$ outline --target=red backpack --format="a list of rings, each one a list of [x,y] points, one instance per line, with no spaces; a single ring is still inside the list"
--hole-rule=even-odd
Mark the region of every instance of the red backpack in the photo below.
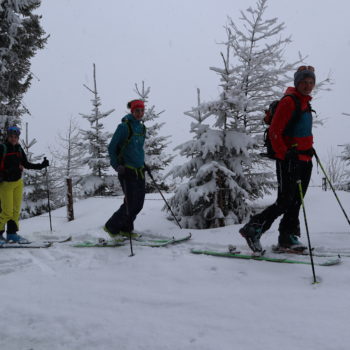
[[[283,98],[287,97],[291,97],[295,104],[295,113],[293,113],[292,117],[285,128],[284,133],[296,123],[300,120],[303,111],[301,109],[301,104],[300,100],[296,95],[292,94],[288,94],[283,96],[280,100],[273,101],[265,111],[265,115],[263,119],[265,124],[270,126],[272,122],[274,116],[278,105]],[[275,151],[273,149],[269,136],[269,127],[267,127],[264,133],[264,146],[266,149],[266,153],[261,153],[261,156],[267,157],[271,159],[276,159],[275,155]],[[310,104],[309,105],[310,110],[312,110]]]

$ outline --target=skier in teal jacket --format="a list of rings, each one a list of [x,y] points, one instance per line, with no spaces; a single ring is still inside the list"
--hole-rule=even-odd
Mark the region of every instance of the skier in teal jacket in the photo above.
[[[145,156],[144,151],[144,145],[146,134],[146,129],[142,121],[145,107],[143,100],[132,100],[127,105],[131,112],[122,118],[122,123],[119,124],[108,147],[111,165],[117,173],[124,195],[124,202],[105,224],[104,229],[113,239],[121,235],[129,236],[133,230],[136,217],[143,207],[145,195],[145,178],[144,174],[145,170],[144,160]]]

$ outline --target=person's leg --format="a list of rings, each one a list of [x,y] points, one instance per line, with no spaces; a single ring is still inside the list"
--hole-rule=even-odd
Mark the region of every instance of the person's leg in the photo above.
[[[21,243],[29,243],[26,239],[16,233],[19,228],[19,220],[21,208],[23,191],[23,181],[24,180],[20,179],[13,183],[13,190],[12,194],[13,198],[13,210],[12,215],[10,219],[7,224],[7,239],[14,242]]]
[[[124,175],[119,175],[119,179],[125,196],[123,204],[120,207],[111,217],[106,223],[105,226],[108,232],[112,233],[114,235],[118,234],[120,231],[125,232],[132,232],[133,228],[133,223],[137,215],[143,207],[145,194],[145,179],[139,173],[139,175],[133,170],[127,168]]]
[[[125,193],[126,193],[125,189],[125,185],[127,181],[127,177],[124,175],[118,175],[118,178],[122,188],[124,196],[124,200],[122,204],[117,211],[113,213],[113,214],[108,220],[105,224],[105,230],[112,235],[116,235],[120,233],[120,231],[124,230],[125,228],[126,223],[125,222],[127,218],[127,213],[126,200]]]
[[[260,240],[261,235],[269,229],[278,216],[286,212],[290,204],[291,195],[294,195],[296,186],[295,178],[294,174],[296,170],[291,162],[276,160],[276,172],[278,184],[278,193],[276,202],[267,208],[262,212],[252,217],[248,223],[239,231],[246,240],[248,244],[253,251],[262,251]]]
[[[296,184],[295,191],[294,195],[291,198],[290,205],[284,215],[280,223],[279,228],[279,244],[288,246],[289,245],[296,245],[301,244],[296,237],[300,237],[300,228],[299,215],[301,203],[299,188],[298,184]],[[305,196],[310,181],[312,170],[312,161],[306,162],[300,160],[299,165],[298,180],[297,178],[296,183],[300,178],[303,192],[303,196]]]
[[[249,223],[259,225],[261,229],[261,233],[266,232],[271,226],[278,216],[279,216],[285,212],[289,206],[291,193],[294,193],[295,188],[295,184],[291,180],[290,171],[290,167],[288,162],[277,160],[276,163],[276,173],[278,185],[278,189],[277,198],[275,202],[260,213],[254,216],[250,219]]]
[[[132,232],[134,228],[134,222],[138,214],[142,209],[144,204],[145,192],[145,179],[139,175],[138,177],[131,180],[127,182],[126,187],[126,194],[127,218],[127,228],[126,232]]]
[[[10,229],[14,229],[13,232],[11,230],[11,233],[16,233],[18,231],[19,227],[19,221],[21,209],[23,193],[23,187],[24,187],[22,178],[16,182],[13,193],[13,214],[12,218],[13,219],[8,222],[8,230]],[[10,226],[9,228],[9,224],[10,222]]]
[[[0,200],[1,204],[0,221],[0,232],[4,232],[5,231],[5,227],[7,222],[12,219],[13,213],[13,183],[9,182],[4,182],[0,183]]]

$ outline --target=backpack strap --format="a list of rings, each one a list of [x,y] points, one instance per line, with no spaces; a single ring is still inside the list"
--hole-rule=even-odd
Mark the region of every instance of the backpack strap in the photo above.
[[[292,94],[287,94],[282,97],[281,100],[286,97],[291,97],[293,100],[295,104],[295,109],[292,113],[292,117],[291,118],[287,124],[286,129],[285,127],[284,133],[286,133],[293,125],[299,121],[302,115],[301,102],[300,100],[296,95]]]
[[[142,136],[144,137],[146,134],[146,127],[143,123],[142,126],[143,126],[143,130],[142,134],[135,134],[133,129],[128,119],[127,119],[122,122],[125,123],[127,125],[128,129],[128,136],[121,147],[117,155],[119,163],[122,163],[123,159],[123,153],[125,149],[130,142],[132,137],[135,135]]]

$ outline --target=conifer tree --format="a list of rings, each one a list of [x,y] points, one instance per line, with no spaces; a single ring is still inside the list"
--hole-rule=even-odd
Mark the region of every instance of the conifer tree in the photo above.
[[[2,0],[0,3],[0,129],[5,131],[8,125],[20,124],[20,117],[26,110],[22,103],[23,96],[30,86],[32,75],[30,72],[30,60],[38,50],[43,48],[47,40],[45,33],[40,24],[41,16],[35,14],[32,12],[40,6],[41,0]]]
[[[284,55],[285,48],[291,41],[291,37],[283,37],[282,33],[285,29],[285,23],[278,23],[278,18],[266,19],[264,18],[267,7],[267,0],[258,0],[255,8],[249,7],[245,12],[241,11],[240,26],[229,17],[226,27],[227,35],[228,39],[225,45],[231,52],[231,56],[236,60],[230,67],[230,80],[229,85],[241,91],[244,95],[246,100],[242,110],[236,111],[237,117],[241,122],[248,134],[261,134],[265,126],[261,122],[263,112],[270,103],[272,101],[281,97],[286,87],[292,80],[292,74],[303,59],[299,53],[299,59],[292,63],[286,62]],[[210,68],[221,75],[221,69]]]
[[[107,169],[110,167],[108,155],[108,142],[112,135],[108,132],[104,132],[104,127],[101,120],[112,113],[114,109],[104,112],[100,112],[101,100],[97,91],[96,72],[95,64],[93,64],[93,71],[94,87],[92,89],[85,85],[83,86],[93,94],[92,102],[93,106],[92,112],[89,114],[81,114],[84,119],[87,119],[90,125],[90,129],[86,130],[81,130],[83,137],[82,146],[82,150],[86,149],[88,151],[82,159],[82,164],[88,166],[90,172],[82,178],[81,184],[83,185],[86,194],[89,195],[104,194],[108,186],[108,180]]]
[[[21,217],[30,217],[42,214],[48,211],[46,174],[44,169],[41,171],[29,169],[25,169],[23,178],[24,180],[23,204],[22,206]],[[34,156],[31,149],[37,142],[35,138],[30,141],[29,142],[28,123],[26,123],[25,138],[21,140],[21,144],[29,162],[36,163],[41,163],[44,154]],[[52,201],[50,204],[52,208],[58,207],[57,198],[53,193],[51,197]]]
[[[256,143],[249,135],[240,131],[235,121],[232,117],[232,110],[242,108],[245,102],[245,97],[241,95],[234,95],[231,90],[229,95],[225,88],[217,100],[207,103],[200,103],[200,93],[198,89],[198,105],[185,114],[196,120],[191,125],[191,132],[195,134],[193,139],[177,147],[181,155],[189,159],[183,164],[174,168],[170,173],[173,177],[189,178],[188,182],[179,186],[170,201],[173,211],[184,227],[193,228],[207,228],[223,226],[241,222],[250,212],[250,206],[246,203],[252,188],[252,181],[244,175],[244,164],[249,167],[250,161],[248,150],[254,147]],[[210,121],[212,117],[216,118],[214,126],[210,126]],[[228,75],[229,71],[223,71],[223,75]]]
[[[54,171],[60,175],[60,181],[56,186],[61,192],[66,193],[66,178],[72,179],[73,191],[74,196],[82,196],[81,189],[79,182],[81,180],[82,170],[82,164],[81,160],[82,150],[82,137],[77,123],[75,119],[71,118],[65,134],[59,134],[58,148],[52,149],[51,152],[54,158],[56,165]]]
[[[344,174],[344,180],[342,188],[345,190],[350,191],[350,169],[349,171],[350,165],[350,143],[346,143],[348,144],[343,145],[342,157],[341,158],[345,165]],[[350,117],[350,113],[344,113],[342,114]]]
[[[161,129],[164,124],[156,121],[164,111],[156,112],[156,109],[154,105],[148,105],[149,101],[150,87],[145,88],[143,81],[141,89],[135,83],[135,90],[138,95],[146,104],[146,108],[143,120],[147,125],[147,136],[145,142],[145,162],[149,168],[158,186],[163,190],[168,190],[169,188],[164,179],[164,174],[161,172],[170,164],[174,157],[166,152],[167,145],[169,144],[168,140],[170,136],[163,136],[159,135]],[[146,192],[156,192],[157,190],[152,181],[147,180],[146,185]]]

